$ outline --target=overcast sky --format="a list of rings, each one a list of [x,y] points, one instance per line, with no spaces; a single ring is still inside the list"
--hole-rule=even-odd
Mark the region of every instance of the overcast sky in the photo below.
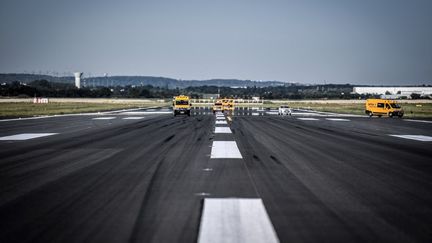
[[[187,79],[231,78],[243,79],[293,81],[307,83],[397,84],[432,84],[432,0],[295,0],[180,0],[174,1],[160,0],[148,1],[144,0],[128,1],[101,0],[95,1],[85,0],[0,0],[0,73],[52,71],[63,72],[82,71],[86,74],[100,75],[106,72],[110,75],[148,75]]]

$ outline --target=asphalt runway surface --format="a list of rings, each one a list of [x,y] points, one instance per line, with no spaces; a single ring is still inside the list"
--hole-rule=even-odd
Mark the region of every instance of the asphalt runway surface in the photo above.
[[[325,116],[317,115],[301,116],[235,116],[231,119],[217,118],[213,115],[177,116],[161,113],[137,113],[67,116],[40,119],[0,121],[0,242],[206,242],[200,228],[204,218],[203,213],[207,199],[261,199],[275,235],[280,242],[432,242],[432,141],[432,125],[431,121],[417,122],[404,119]],[[215,141],[229,141],[236,144],[242,158],[214,158],[217,152]],[[16,140],[10,135],[42,133],[47,136],[33,138],[23,135]],[[215,126],[230,127],[231,133],[215,133]],[[217,241],[229,242],[232,236],[219,234]],[[216,119],[227,121],[226,125],[215,125]],[[234,220],[232,226],[249,223]]]

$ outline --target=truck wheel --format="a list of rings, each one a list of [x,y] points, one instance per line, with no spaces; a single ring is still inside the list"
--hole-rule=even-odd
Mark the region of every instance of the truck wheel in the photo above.
[[[383,115],[378,115],[379,118],[383,117],[381,116]]]
[[[388,113],[388,117],[392,118],[393,116],[393,114],[394,113],[390,112]]]
[[[367,113],[369,117],[372,117],[373,115],[374,114],[370,111]]]
[[[403,116],[403,114],[398,115],[399,118],[402,118]]]

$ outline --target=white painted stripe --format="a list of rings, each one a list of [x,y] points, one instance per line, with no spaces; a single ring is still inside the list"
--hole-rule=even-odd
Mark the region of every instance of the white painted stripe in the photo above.
[[[213,141],[213,143],[211,153],[211,159],[228,158],[232,158],[239,159],[243,158],[239,150],[235,141]]]
[[[258,116],[260,114],[258,113],[252,113],[252,116]]]
[[[389,136],[397,137],[401,138],[414,140],[428,142],[432,141],[432,136],[416,135],[391,135]]]
[[[236,243],[241,242],[256,243],[260,242],[273,243],[279,242],[279,240],[261,199],[247,199],[225,198],[204,198],[204,205],[201,219],[198,240],[199,243]]]
[[[274,115],[278,115],[280,113],[277,111],[267,111],[266,114]]]
[[[227,121],[218,120],[217,119],[215,124],[227,124]]]
[[[135,120],[144,119],[144,117],[126,117],[122,119],[126,120]]]
[[[404,121],[416,122],[425,123],[432,123],[432,121],[424,120],[418,120],[408,119],[404,119]]]
[[[22,118],[4,119],[0,120],[0,122],[17,121],[33,120],[38,119],[54,118],[61,117],[80,116],[92,116],[96,115],[105,114],[116,113],[129,110],[131,111],[134,110],[138,110],[142,108],[135,108],[133,109],[125,109],[113,111],[102,112],[84,113],[69,114],[57,115],[42,116],[32,117]]]
[[[316,113],[299,112],[298,112],[292,112],[291,114],[295,116],[323,116],[323,115]]]
[[[297,118],[298,120],[311,121],[316,121],[320,119],[315,118]]]
[[[225,117],[216,117],[216,120],[225,120]]]
[[[215,133],[232,133],[229,127],[215,127]]]
[[[93,120],[111,120],[117,118],[115,117],[96,117],[98,118],[93,118]]]
[[[134,112],[124,112],[119,114],[126,115],[138,115],[155,114],[173,114],[173,112],[171,111],[138,111]]]
[[[325,118],[326,120],[335,121],[351,121],[349,119],[335,118]]]
[[[19,140],[25,140],[37,138],[42,137],[54,135],[59,133],[22,133],[24,134],[19,134],[8,136],[0,137],[1,142],[2,141]]]

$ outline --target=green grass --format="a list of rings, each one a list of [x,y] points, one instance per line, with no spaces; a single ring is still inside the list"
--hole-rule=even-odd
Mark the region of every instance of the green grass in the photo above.
[[[70,114],[106,111],[124,109],[160,106],[161,104],[152,103],[144,104],[121,104],[91,103],[69,102],[62,102],[56,103],[54,102],[46,104],[37,104],[20,102],[18,103],[0,103],[0,118],[9,118],[28,117],[50,115]]]
[[[37,104],[22,102],[6,102],[4,103],[0,103],[0,118],[11,118],[66,114],[81,113],[106,111],[124,109],[154,107],[167,107],[171,106],[171,102],[160,103],[156,102],[142,103],[136,103],[132,102],[128,103],[102,103],[80,102],[53,102],[46,104]],[[323,102],[305,102],[288,101],[281,103],[266,102],[263,107],[276,108],[282,105],[288,105],[293,108],[310,109],[320,111],[348,114],[355,114],[364,115],[364,104],[344,102],[345,103]],[[415,103],[411,104],[401,103],[402,106],[405,112],[405,117],[410,118],[432,118],[432,103],[416,104]],[[194,106],[202,106],[200,105],[194,104]]]

